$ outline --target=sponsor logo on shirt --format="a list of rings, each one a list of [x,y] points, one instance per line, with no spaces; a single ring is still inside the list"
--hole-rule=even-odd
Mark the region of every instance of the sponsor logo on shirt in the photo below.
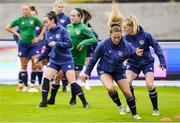
[[[36,25],[35,30],[39,31],[37,30],[40,30],[40,28],[41,27],[37,26]]]
[[[50,39],[52,39],[51,35],[49,38]]]
[[[140,40],[139,43],[141,45],[145,44],[144,43],[144,40]]]
[[[32,25],[33,23],[34,25],[34,21],[32,20],[28,22]]]
[[[101,71],[98,73],[103,74],[104,74],[104,71]]]
[[[80,30],[76,30],[76,34],[79,35],[80,35],[81,31]]]
[[[71,68],[71,65],[68,65],[68,68]]]
[[[111,53],[113,51],[110,50],[107,52]]]
[[[129,69],[130,67],[130,65],[126,65],[126,68]]]
[[[18,52],[18,56],[21,56],[22,54],[22,52]]]
[[[60,19],[60,23],[65,23],[65,20],[64,19]]]
[[[121,51],[117,51],[118,56],[122,56],[123,52]]]
[[[50,63],[48,63],[47,65],[49,68],[50,64]]]
[[[24,21],[20,23],[23,25],[26,23]]]
[[[37,50],[36,53],[37,54],[41,53]]]
[[[58,40],[60,38],[60,34],[56,34],[55,36]]]
[[[76,69],[79,69],[78,65],[77,67],[76,65]]]

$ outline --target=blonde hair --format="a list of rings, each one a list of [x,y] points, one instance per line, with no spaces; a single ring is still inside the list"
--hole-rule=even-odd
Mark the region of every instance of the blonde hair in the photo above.
[[[118,8],[118,7],[115,2],[115,0],[113,0],[112,6],[112,10],[111,15],[109,18],[108,23],[108,25],[110,28],[114,26],[119,26],[121,28],[123,24],[123,17],[121,13]]]
[[[130,16],[125,20],[125,24],[129,26],[132,26],[133,28],[133,34],[136,34],[140,29],[139,23],[136,16],[132,15]]]
[[[57,15],[56,11],[55,6],[59,3],[63,4],[64,2],[61,0],[57,0],[54,2],[53,9],[53,10]]]

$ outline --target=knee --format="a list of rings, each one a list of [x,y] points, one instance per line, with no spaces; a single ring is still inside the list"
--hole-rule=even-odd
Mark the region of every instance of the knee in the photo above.
[[[21,67],[24,71],[25,70],[27,69],[27,64],[23,63],[22,62]]]
[[[55,76],[54,81],[56,84],[60,83],[61,78],[59,77],[61,76]]]
[[[42,70],[42,63],[38,63],[37,65],[36,63],[36,69],[41,70]]]
[[[127,91],[127,89],[123,91],[123,93],[126,98],[127,99],[131,97],[132,97],[131,91],[128,89]]]
[[[148,90],[150,90],[154,89],[154,85],[153,82],[147,82],[147,86]]]
[[[107,91],[110,92],[110,93],[115,91],[115,87],[116,86],[112,85],[108,87],[107,86]]]

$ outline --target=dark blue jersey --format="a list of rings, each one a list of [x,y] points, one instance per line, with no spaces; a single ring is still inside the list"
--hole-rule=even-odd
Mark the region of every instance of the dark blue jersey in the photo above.
[[[49,56],[49,62],[52,63],[59,65],[67,64],[72,63],[73,63],[73,60],[72,55],[70,49],[72,46],[70,37],[67,30],[61,25],[59,24],[58,23],[54,29],[47,29],[45,36],[45,44],[46,48],[44,52],[37,58],[40,60]],[[47,45],[52,41],[56,42],[56,45],[51,47]]]
[[[97,47],[92,57],[89,62],[89,63],[85,72],[89,76],[94,66],[98,60],[99,60],[98,64],[97,69],[100,69],[104,71],[105,72],[117,72],[121,71],[125,69],[125,67],[123,63],[125,60],[131,57],[137,57],[135,51],[134,47],[126,41],[123,39],[121,39],[120,43],[118,45],[114,45],[111,39],[110,38],[100,42]]]
[[[70,18],[66,15],[64,13],[60,13],[58,16],[57,14],[58,18],[58,23],[59,23],[64,27],[66,28],[67,25],[71,23]]]
[[[132,58],[128,60],[128,63],[132,65],[134,65],[138,67],[142,65],[146,65],[152,63],[154,63],[154,59],[151,54],[150,49],[150,45],[154,50],[159,59],[160,63],[160,65],[166,67],[166,64],[164,55],[160,46],[156,40],[151,36],[152,35],[144,31],[142,27],[140,27],[140,31],[136,34],[138,35],[127,35],[123,37],[136,48],[144,49],[143,50],[143,56],[142,56],[137,59]]]

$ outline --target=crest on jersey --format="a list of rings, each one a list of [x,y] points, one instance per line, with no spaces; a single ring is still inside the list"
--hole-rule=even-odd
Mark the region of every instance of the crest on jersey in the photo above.
[[[37,54],[39,54],[41,52],[37,50],[36,53]]]
[[[126,69],[129,69],[130,67],[131,66],[127,64],[126,67]]]
[[[103,72],[105,71],[100,71],[99,73],[100,75],[105,73]]]
[[[144,40],[140,40],[139,43],[141,45],[145,44],[144,43]]]
[[[80,35],[81,31],[80,30],[76,30],[76,34],[79,35]]]
[[[73,66],[69,65],[68,64],[68,68],[71,68]]]
[[[28,22],[32,25],[34,22],[32,19],[31,21]]]
[[[24,21],[20,23],[23,25],[26,23]]]
[[[64,19],[60,19],[60,23],[65,23],[65,20]]]
[[[49,39],[52,39],[52,36],[50,36]]]
[[[60,34],[56,34],[55,36],[58,40],[60,38]]]
[[[122,56],[123,52],[121,51],[117,51],[118,56]]]
[[[35,27],[36,30],[40,30],[40,27],[38,26]]]

